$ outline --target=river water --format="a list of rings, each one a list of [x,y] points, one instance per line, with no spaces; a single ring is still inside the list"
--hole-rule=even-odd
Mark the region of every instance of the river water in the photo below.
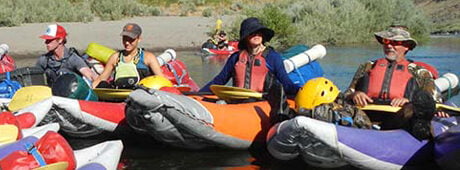
[[[277,161],[269,158],[265,152],[231,151],[227,150],[215,149],[200,151],[187,150],[172,148],[162,144],[145,139],[135,139],[130,141],[125,141],[125,147],[122,158],[125,165],[126,169],[188,169],[192,168],[203,169],[244,168],[294,169],[315,169],[317,168],[308,167],[299,159],[288,161]],[[327,56],[319,61],[325,73],[325,76],[331,80],[341,89],[346,89],[355,71],[359,64],[371,59],[376,59],[382,57],[383,52],[381,46],[376,43],[372,43],[368,45],[352,45],[336,47],[326,47],[327,51]],[[415,50],[408,53],[408,58],[418,61],[423,61],[436,67],[441,75],[448,72],[460,75],[460,37],[433,37],[429,42],[419,45]],[[195,51],[182,51],[178,52],[178,58],[186,64],[192,78],[201,86],[214,77],[220,70],[224,64],[224,60],[214,59],[203,59],[198,49]],[[34,59],[28,58],[16,59],[19,66],[24,66],[34,64]],[[72,146],[80,148],[84,145],[89,145],[93,142],[73,140]],[[455,96],[450,101],[460,106],[460,96]],[[346,169],[353,169],[351,166]]]

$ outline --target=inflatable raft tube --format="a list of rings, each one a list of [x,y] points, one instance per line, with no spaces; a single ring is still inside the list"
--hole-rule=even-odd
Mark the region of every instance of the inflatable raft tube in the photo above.
[[[434,146],[435,142],[430,142],[425,140],[419,141],[403,130],[378,131],[361,129],[339,126],[302,116],[298,116],[290,120],[287,120],[272,127],[267,138],[268,151],[276,158],[281,159],[291,159],[301,154],[306,163],[316,166],[328,168],[335,167],[339,167],[345,164],[349,164],[356,167],[366,169],[379,169],[430,168],[439,168],[435,162],[434,153]]]
[[[213,102],[204,101],[208,98],[201,96],[186,96],[169,93],[152,89],[153,90],[147,91],[139,89],[131,93],[128,98],[127,103],[126,117],[129,125],[138,132],[149,134],[161,142],[169,144],[173,146],[192,149],[199,149],[216,146],[231,149],[247,149],[255,141],[264,141],[263,133],[267,131],[269,127],[269,117],[270,107],[267,101],[239,104],[217,104]]]

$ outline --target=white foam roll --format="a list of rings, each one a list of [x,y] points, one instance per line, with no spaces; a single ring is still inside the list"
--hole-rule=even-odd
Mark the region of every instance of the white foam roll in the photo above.
[[[296,68],[298,68],[308,63],[317,59],[323,58],[326,54],[326,48],[322,45],[318,44],[303,52],[288,59],[284,60],[284,65],[287,73],[289,73],[295,69]]]
[[[442,92],[447,90],[450,88],[448,87],[453,88],[458,86],[459,80],[457,76],[455,74],[451,73],[447,73],[435,80],[435,84],[439,91]]]
[[[157,57],[158,61],[160,65],[161,66],[176,58],[176,52],[172,49],[168,49],[163,52],[163,53],[158,56]]]
[[[9,47],[7,44],[1,44],[0,47],[0,56],[2,56],[7,53],[8,53]]]

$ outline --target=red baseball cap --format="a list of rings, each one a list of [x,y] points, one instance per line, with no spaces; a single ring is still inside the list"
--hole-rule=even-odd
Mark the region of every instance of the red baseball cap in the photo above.
[[[41,34],[40,38],[44,39],[48,39],[65,38],[67,35],[66,30],[61,26],[57,24],[53,24],[48,26],[46,31],[42,36]]]

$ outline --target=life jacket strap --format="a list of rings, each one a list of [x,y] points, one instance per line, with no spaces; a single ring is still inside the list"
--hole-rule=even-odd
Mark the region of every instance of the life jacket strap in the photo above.
[[[25,147],[28,153],[32,155],[37,162],[39,163],[40,167],[44,166],[48,165],[47,164],[42,156],[38,151],[36,147],[32,144],[31,143],[27,143],[26,142]]]

